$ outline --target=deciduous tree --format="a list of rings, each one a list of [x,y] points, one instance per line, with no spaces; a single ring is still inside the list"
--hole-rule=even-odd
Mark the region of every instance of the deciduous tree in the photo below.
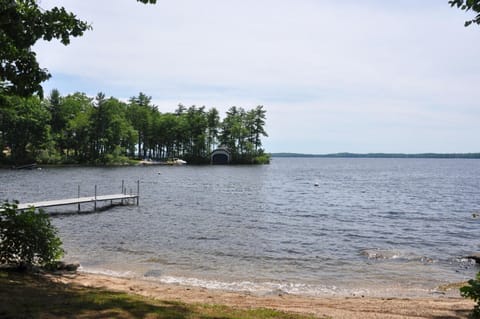
[[[15,164],[22,164],[32,162],[43,148],[44,150],[44,145],[49,139],[50,128],[49,124],[50,120],[50,114],[44,103],[37,97],[29,97],[27,98],[15,96],[4,97],[0,110],[0,117],[2,120],[2,132],[4,145],[11,151],[11,161]]]
[[[37,211],[33,207],[22,211],[17,209],[17,203],[3,202],[0,206],[0,264],[15,265],[21,267],[38,265],[45,266],[51,264],[60,258],[64,252],[61,247],[62,243],[57,234],[56,228],[51,224],[49,216],[41,210]]]
[[[73,37],[79,37],[92,27],[88,23],[77,18],[75,14],[67,11],[64,7],[54,7],[48,10],[41,8],[39,0],[0,0],[0,86],[5,93],[22,96],[29,96],[36,93],[42,96],[43,92],[41,83],[51,77],[47,69],[41,67],[37,61],[36,54],[32,49],[33,45],[40,40],[50,41],[54,39],[59,40],[63,45],[68,45]],[[138,2],[154,4],[157,0],[137,0]]]
[[[466,27],[472,24],[473,23],[480,25],[480,0],[451,0],[448,2],[451,6],[452,7],[456,7],[462,10],[468,11],[472,11],[477,14],[476,15],[473,19],[465,21],[465,25]]]
[[[86,22],[80,20],[72,13],[67,11],[62,7],[55,7],[49,10],[45,10],[40,7],[38,1],[32,0],[0,0],[0,80],[3,84],[5,92],[21,96],[29,96],[35,93],[43,94],[41,83],[51,76],[46,69],[40,67],[36,58],[36,54],[31,47],[40,39],[47,41],[58,39],[63,45],[68,45],[72,37],[82,36],[90,27]]]

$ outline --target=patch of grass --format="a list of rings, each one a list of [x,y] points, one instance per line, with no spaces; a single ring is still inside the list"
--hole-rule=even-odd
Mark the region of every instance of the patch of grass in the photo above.
[[[271,309],[260,308],[256,309],[244,310],[237,309],[230,307],[218,305],[199,305],[196,307],[199,312],[205,314],[202,318],[227,318],[250,319],[269,319],[273,318],[280,319],[289,319],[312,318],[314,317],[301,316],[296,314],[288,313]]]
[[[53,282],[44,276],[17,272],[9,270],[0,270],[0,318],[124,318],[128,319],[133,318],[192,319],[268,319],[272,318],[287,319],[305,319],[309,317],[267,309],[242,310],[224,306],[214,306],[203,304],[197,304],[193,305],[176,302],[154,300],[135,295],[113,292],[101,289],[62,284]]]

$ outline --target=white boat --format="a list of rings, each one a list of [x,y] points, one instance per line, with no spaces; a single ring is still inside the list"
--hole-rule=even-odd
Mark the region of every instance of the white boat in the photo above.
[[[183,165],[187,164],[187,162],[181,159],[175,158],[167,160],[166,164],[169,165],[174,165],[176,166]]]

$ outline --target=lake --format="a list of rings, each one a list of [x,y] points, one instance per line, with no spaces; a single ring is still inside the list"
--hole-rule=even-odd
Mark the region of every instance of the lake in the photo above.
[[[480,251],[480,218],[473,217],[480,212],[480,160],[452,159],[374,159],[274,158],[269,166],[186,166],[178,167],[156,166],[99,168],[91,167],[45,168],[31,171],[15,170],[0,170],[0,198],[25,202],[76,197],[79,184],[82,196],[93,195],[95,183],[99,194],[120,193],[123,179],[127,187],[136,192],[136,181],[140,180],[140,206],[123,206],[96,213],[75,214],[76,207],[56,208],[49,211],[69,211],[73,213],[51,217],[67,250],[65,260],[80,262],[83,271],[139,278],[156,281],[266,294],[282,292],[319,296],[323,295],[420,296],[436,294],[438,285],[471,279],[480,269],[475,263],[462,257]]]

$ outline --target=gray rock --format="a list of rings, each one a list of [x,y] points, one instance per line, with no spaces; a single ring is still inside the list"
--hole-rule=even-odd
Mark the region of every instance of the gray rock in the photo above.
[[[477,264],[480,264],[480,253],[475,253],[469,256],[465,256],[465,258],[474,260]]]
[[[71,272],[77,271],[77,270],[80,266],[80,264],[76,263],[70,263],[70,264],[63,261],[60,261],[55,264],[55,270],[64,271],[73,271]]]

